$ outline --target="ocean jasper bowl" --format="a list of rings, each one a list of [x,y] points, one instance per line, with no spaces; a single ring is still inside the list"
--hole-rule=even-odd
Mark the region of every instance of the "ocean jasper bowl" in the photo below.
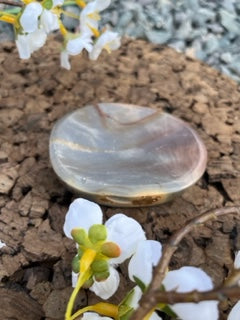
[[[108,206],[121,206],[132,207],[156,205],[168,201],[175,195],[192,185],[201,177],[206,167],[207,155],[205,146],[194,130],[183,121],[171,115],[150,108],[118,103],[102,103],[94,105],[90,105],[68,114],[57,122],[52,131],[50,139],[50,158],[53,168],[57,175],[67,186],[76,191],[82,196]]]

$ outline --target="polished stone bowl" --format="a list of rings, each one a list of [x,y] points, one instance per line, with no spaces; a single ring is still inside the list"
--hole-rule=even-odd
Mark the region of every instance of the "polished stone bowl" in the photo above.
[[[68,114],[57,122],[52,131],[50,139],[50,159],[54,170],[58,176],[67,186],[76,191],[84,197],[109,206],[124,206],[131,207],[155,205],[165,202],[197,181],[202,175],[206,167],[207,153],[204,145],[194,130],[181,120],[176,118],[171,115],[149,108],[132,105],[113,103],[101,103],[94,105],[90,105]]]

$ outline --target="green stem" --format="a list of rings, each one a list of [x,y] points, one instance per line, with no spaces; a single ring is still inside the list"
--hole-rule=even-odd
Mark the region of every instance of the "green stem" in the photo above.
[[[67,308],[65,315],[65,320],[71,320],[71,317],[74,304],[75,301],[78,293],[81,288],[86,281],[92,276],[92,272],[90,271],[90,267],[95,258],[97,252],[91,249],[87,249],[81,258],[80,265],[80,272],[76,286],[73,291],[70,298],[68,303]]]
[[[79,278],[78,279],[77,284],[72,293],[68,303],[67,308],[65,315],[65,319],[67,320],[71,320],[72,319],[71,315],[75,300],[79,291],[84,283],[91,277],[91,273],[88,269],[84,274],[80,274]]]

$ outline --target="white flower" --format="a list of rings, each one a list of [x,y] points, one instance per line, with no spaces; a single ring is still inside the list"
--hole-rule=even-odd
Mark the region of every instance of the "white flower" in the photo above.
[[[92,51],[90,52],[89,56],[91,60],[96,60],[99,56],[102,50],[104,49],[108,51],[109,53],[113,50],[115,50],[119,48],[121,44],[120,42],[120,38],[118,34],[114,32],[110,31],[105,31],[97,40],[94,46]]]
[[[90,289],[103,299],[107,299],[114,294],[119,284],[119,277],[117,274],[116,270],[113,269],[113,265],[121,263],[133,255],[140,241],[145,240],[145,235],[140,224],[137,221],[122,214],[116,214],[108,220],[105,224],[107,231],[107,237],[106,242],[113,242],[120,248],[121,252],[118,258],[111,258],[108,260],[110,268],[110,275],[106,280],[96,283],[96,281]],[[102,211],[98,205],[85,199],[77,199],[71,204],[68,212],[67,213],[64,225],[64,231],[67,237],[71,237],[71,230],[78,228],[82,228],[87,232],[92,225],[98,224],[102,224]]]
[[[36,31],[38,28],[38,19],[41,14],[43,9],[41,4],[38,2],[32,2],[28,4],[24,10],[20,18],[20,23],[24,31],[30,33]]]
[[[159,242],[151,240],[146,240],[139,243],[139,245],[135,253],[132,257],[129,263],[129,278],[134,281],[134,276],[141,280],[146,286],[152,281],[152,268],[157,265],[162,253],[162,248]],[[213,287],[212,280],[205,272],[198,268],[192,267],[184,267],[177,270],[168,272],[163,282],[164,287],[167,291],[174,290],[178,292],[188,292],[193,290],[204,291],[211,290]],[[217,301],[204,301],[199,303],[178,303],[170,306],[173,311],[183,320],[192,320],[194,314],[194,320],[218,320],[218,314]],[[133,299],[133,305],[136,309],[142,294],[136,286]]]
[[[152,270],[154,265],[155,267],[158,263],[162,253],[162,248],[161,243],[153,240],[144,240],[139,243],[136,251],[129,262],[128,269],[129,276],[132,281],[135,281],[134,278],[135,277],[141,280],[141,282],[145,284],[145,287],[149,285],[152,279]],[[139,305],[139,301],[142,296],[142,290],[137,286],[133,289],[133,293],[130,301],[129,306],[136,310]],[[154,311],[149,320],[162,320]]]
[[[40,17],[40,24],[47,34],[55,30],[57,30],[59,29],[58,16],[50,11],[51,10],[43,9],[43,11]]]
[[[22,59],[26,59],[30,58],[31,54],[35,51],[42,47],[45,44],[47,36],[45,32],[43,30],[39,29],[31,33],[24,35],[18,34],[17,36],[16,43],[20,58]]]
[[[82,11],[80,15],[80,28],[81,32],[85,33],[89,33],[93,36],[93,29],[98,30],[98,22],[100,19],[99,12],[100,12],[107,8],[110,4],[111,0],[94,0],[96,1],[89,2],[86,6]]]
[[[189,267],[185,266],[177,270],[169,271],[163,281],[164,286],[167,291],[174,290],[177,292],[189,292],[194,290],[203,291],[207,291],[213,289],[212,279],[203,271],[201,269],[194,267]],[[203,301],[198,303],[178,303],[171,305],[171,309],[183,320],[192,320],[194,314],[194,320],[218,320],[218,301]]]
[[[67,42],[66,47],[61,53],[60,59],[61,63],[61,66],[66,69],[70,71],[71,67],[69,60],[69,55],[77,55],[81,53],[83,49],[86,49],[89,53],[92,49],[92,40],[89,34],[82,34],[77,37],[73,39],[69,39]]]
[[[46,9],[38,2],[30,2],[26,7],[23,12],[23,13],[20,18],[20,23],[22,27],[24,32],[31,33],[37,30],[38,29],[43,29],[46,33],[50,33],[52,31],[57,30],[59,29],[58,16],[50,10]],[[62,0],[54,0],[52,9],[56,6],[64,4]]]
[[[132,257],[129,263],[128,268],[129,277],[133,282],[134,280],[134,276],[138,278],[147,286],[151,282],[152,278],[152,270],[154,265],[155,267],[158,263],[162,253],[162,247],[160,243],[160,242],[152,240],[147,240],[140,242],[138,246],[136,251]]]
[[[40,17],[40,24],[47,34],[51,32],[59,29],[59,19],[57,14],[51,11],[55,8],[55,7],[60,6],[64,3],[64,0],[53,0],[53,4],[52,9],[48,10],[49,9],[43,9],[42,13]]]
[[[99,320],[97,319],[106,320],[112,320],[112,318],[107,317],[103,317],[99,315],[96,313],[90,312],[86,312],[88,313],[84,313],[82,318],[80,319],[85,320]]]
[[[116,292],[120,282],[120,278],[118,273],[111,265],[109,269],[110,273],[110,275],[105,281],[97,282],[96,280],[90,288],[90,290],[94,292],[97,296],[101,296],[102,299],[108,299],[112,294],[109,297],[109,293],[112,292]]]
[[[240,301],[238,301],[232,309],[227,319],[230,320],[239,320],[240,318]]]
[[[101,296],[101,298],[106,300],[107,299],[116,291],[118,287],[120,282],[120,278],[118,273],[111,265],[109,269],[110,273],[110,274],[108,278],[104,281],[98,282],[96,280],[90,288],[90,290],[94,292],[96,295]],[[79,274],[74,272],[72,272],[72,286],[75,287],[76,287],[77,282]],[[108,295],[112,292],[114,292],[110,295]]]
[[[92,45],[92,40],[90,36],[86,34],[82,34],[84,35],[79,35],[79,37],[72,39],[70,39],[67,43],[66,47],[66,51],[71,55],[77,55],[81,53],[83,49],[85,49],[89,52],[91,52],[93,46]]]

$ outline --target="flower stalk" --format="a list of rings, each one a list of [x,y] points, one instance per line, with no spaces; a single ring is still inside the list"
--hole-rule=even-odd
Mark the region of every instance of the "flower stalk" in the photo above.
[[[73,319],[71,317],[74,304],[75,301],[78,293],[81,288],[86,281],[90,278],[92,274],[90,270],[90,267],[96,255],[95,251],[91,249],[86,249],[86,250],[81,258],[80,267],[80,273],[78,279],[77,284],[72,293],[68,303],[65,315],[65,320],[69,320]]]

